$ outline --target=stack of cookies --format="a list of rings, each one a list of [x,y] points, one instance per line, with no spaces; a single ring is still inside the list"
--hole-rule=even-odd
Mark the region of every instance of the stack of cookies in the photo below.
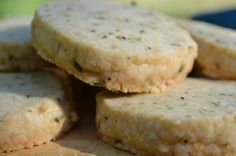
[[[236,81],[236,66],[234,66],[236,58],[236,31],[197,21],[175,20],[161,13],[143,9],[131,3],[131,5],[127,5],[109,1],[85,0],[60,0],[41,6],[36,12],[32,24],[32,34],[33,44],[40,56],[47,61],[47,69],[50,63],[54,64],[61,69],[50,69],[50,71],[65,78],[62,69],[73,75],[79,80],[93,86],[98,86],[105,89],[96,95],[96,119],[97,134],[102,140],[110,145],[137,155],[174,156],[236,156]],[[0,117],[0,151],[14,150],[27,147],[54,139],[69,128],[76,119],[71,100],[66,99],[70,87],[65,79],[60,81],[44,73],[34,73],[28,76],[14,73],[0,75],[4,80],[0,88],[6,88],[9,98],[4,97],[4,104],[12,102]],[[15,119],[19,118],[19,113],[25,123],[30,116],[31,121],[25,129],[20,123],[15,126],[9,126]],[[33,137],[32,142],[24,142],[27,144],[20,144],[28,137]],[[194,67],[194,72],[198,77],[187,77]],[[39,131],[37,137],[27,131],[35,131]],[[47,115],[35,114],[31,115],[32,112],[43,113],[48,113]],[[66,89],[61,86],[62,81],[66,85]],[[19,101],[27,104],[27,106],[20,105]],[[64,102],[67,104],[60,105],[57,113],[58,105]],[[16,97],[12,93],[18,92]],[[8,129],[1,128],[8,125]],[[10,62],[5,66],[11,66]],[[26,86],[20,84],[26,82]]]
[[[26,17],[19,17],[15,18],[5,19],[0,22],[0,153],[18,150],[25,148],[31,148],[34,146],[46,143],[59,137],[71,128],[73,124],[77,119],[74,106],[72,100],[71,88],[69,84],[69,77],[64,71],[54,68],[36,54],[36,51],[33,47],[31,37],[30,25],[32,18]]]

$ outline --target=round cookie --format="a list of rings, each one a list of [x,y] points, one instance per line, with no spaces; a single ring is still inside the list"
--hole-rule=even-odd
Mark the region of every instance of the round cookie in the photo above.
[[[236,63],[236,31],[234,30],[225,28],[211,24],[203,22],[198,21],[194,21],[180,20],[179,22],[186,30],[190,32],[190,33],[197,43],[199,47],[199,55],[196,61],[197,62],[196,67],[197,71],[198,71],[205,75],[209,77],[220,79],[236,79],[236,67],[235,69]]]
[[[45,67],[49,65],[42,59],[38,56],[32,44],[31,35],[30,25],[31,21],[32,18],[28,17],[16,17],[14,18],[8,18],[1,20],[0,21],[0,71],[19,71],[17,70],[26,71],[40,69]]]
[[[155,94],[118,94],[106,91],[100,92],[97,96],[97,112],[96,116],[97,130],[100,137],[106,142],[114,146],[136,153],[143,155],[174,156],[236,156],[236,150],[236,82],[228,81],[213,81],[201,79],[187,79],[186,81],[173,87],[169,87],[165,93]]]
[[[143,9],[135,6],[122,4],[109,1],[83,0],[70,0],[68,1],[57,1],[45,5],[39,8],[36,13],[32,25],[33,41],[39,55],[69,72],[81,80],[92,85],[101,86],[113,91],[130,92],[158,92],[164,89],[166,85],[181,82],[192,69],[194,59],[197,57],[197,46],[188,33],[180,28],[167,17],[160,13]]]
[[[68,81],[64,74],[60,74],[60,77],[54,74],[47,72],[31,72],[27,73],[0,73],[0,144],[0,152],[8,152],[26,148],[32,148],[33,146],[42,144],[56,139],[69,129],[77,119],[75,112],[73,112],[73,106],[71,100],[70,89],[68,85]]]

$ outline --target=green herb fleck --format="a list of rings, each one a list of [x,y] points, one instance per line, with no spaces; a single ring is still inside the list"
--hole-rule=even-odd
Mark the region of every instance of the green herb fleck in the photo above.
[[[100,127],[101,121],[99,121],[97,125],[97,129],[101,128]]]
[[[218,100],[217,102],[213,102],[211,103],[217,107],[221,106],[220,105],[220,102]]]
[[[175,43],[171,43],[172,46],[179,47],[181,46],[181,44]]]
[[[125,22],[129,22],[129,19],[124,19]]]
[[[137,2],[136,1],[132,1],[129,3],[133,6],[137,6]]]
[[[114,31],[119,32],[120,32],[120,29],[117,29]]]
[[[218,44],[219,43],[224,44],[226,42],[218,38],[215,40]]]
[[[103,35],[102,38],[105,39],[107,38],[107,35]]]
[[[95,29],[91,29],[90,32],[95,32]]]
[[[135,37],[134,40],[138,42],[142,41],[141,35],[140,37]]]
[[[140,30],[139,33],[142,34],[146,32],[144,30]]]
[[[106,18],[102,16],[98,16],[100,17],[97,17],[97,19],[104,20],[106,20]]]
[[[184,70],[185,66],[184,64],[181,64],[180,69],[179,67],[178,73],[180,73]]]
[[[117,36],[116,38],[120,40],[126,40],[126,37],[122,36]]]
[[[76,69],[80,72],[84,71],[83,70],[79,63],[75,60],[73,65],[75,69]]]

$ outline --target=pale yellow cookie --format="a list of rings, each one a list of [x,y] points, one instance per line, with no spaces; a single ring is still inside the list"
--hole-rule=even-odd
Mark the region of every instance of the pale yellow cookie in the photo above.
[[[0,73],[0,152],[8,152],[26,148],[32,148],[33,146],[42,144],[56,139],[69,129],[77,119],[76,115],[73,111],[73,107],[71,99],[70,86],[68,85],[68,81],[66,77],[58,76],[48,72],[30,72],[28,73]]]
[[[69,72],[81,80],[92,85],[101,86],[113,91],[130,92],[158,92],[165,89],[165,85],[181,82],[191,70],[193,65],[193,61],[197,56],[197,47],[195,43],[187,32],[180,28],[167,17],[161,13],[147,10],[137,7],[109,1],[83,0],[72,0],[64,1],[60,0],[42,6],[37,11],[34,18],[32,26],[33,41],[39,55]]]
[[[213,81],[201,79],[187,79],[186,81],[175,86],[169,87],[165,93],[153,94],[119,94],[106,91],[100,92],[97,96],[97,112],[96,116],[97,130],[102,139],[106,142],[117,147],[136,153],[144,155],[167,156],[236,156],[236,82],[230,81]]]
[[[224,79],[236,79],[236,31],[234,30],[225,28],[207,23],[198,21],[194,21],[180,20],[179,23],[181,25],[188,31],[189,31],[198,44],[199,48],[199,55],[196,61],[197,63],[197,70],[205,75],[213,78]]]
[[[32,44],[30,26],[32,18],[28,17],[16,17],[14,18],[8,18],[1,20],[0,21],[0,71],[25,71],[41,69],[49,65],[42,59],[38,56]]]

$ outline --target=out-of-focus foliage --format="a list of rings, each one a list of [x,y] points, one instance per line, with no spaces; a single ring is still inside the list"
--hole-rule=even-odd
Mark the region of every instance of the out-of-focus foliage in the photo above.
[[[116,1],[120,1],[128,3],[134,2],[135,1],[138,5],[153,9],[162,11],[171,15],[177,15],[175,16],[185,17],[200,13],[206,12],[214,10],[226,9],[232,7],[236,7],[236,0],[114,0]],[[8,16],[23,15],[32,15],[37,7],[43,3],[50,1],[51,0],[0,0],[0,17]]]
[[[0,0],[0,17],[12,16],[21,15],[32,15],[37,7],[41,4],[49,0]]]

